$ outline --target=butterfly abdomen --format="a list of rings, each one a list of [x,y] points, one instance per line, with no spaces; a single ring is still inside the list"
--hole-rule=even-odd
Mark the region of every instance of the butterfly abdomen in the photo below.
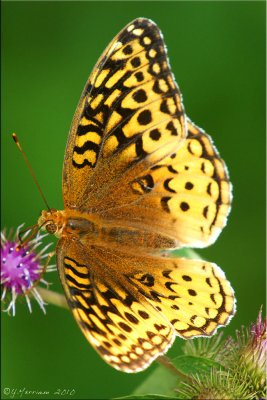
[[[100,220],[96,216],[86,215],[81,216],[80,213],[73,210],[67,210],[63,211],[53,210],[48,211],[43,210],[38,222],[39,226],[43,226],[49,233],[54,234],[58,237],[72,238],[80,240],[85,247],[89,244],[95,244],[106,247],[119,245],[123,247],[131,247],[140,249],[143,252],[150,252],[154,250],[171,249],[178,247],[177,241],[171,237],[163,235],[157,232],[135,227],[126,227],[117,223],[104,221]]]
[[[176,240],[170,237],[164,236],[156,232],[134,228],[128,227],[118,227],[114,226],[108,227],[104,226],[101,231],[103,240],[105,243],[118,244],[121,246],[130,246],[148,252],[154,250],[166,249],[178,247]]]
[[[131,248],[138,249],[143,252],[149,252],[164,249],[172,249],[177,247],[177,241],[171,237],[163,235],[157,232],[137,227],[126,226],[117,221],[106,221],[88,214],[88,218],[78,216],[74,214],[66,218],[62,236],[77,237],[85,247],[90,244],[105,247],[111,247],[119,245],[120,247]]]

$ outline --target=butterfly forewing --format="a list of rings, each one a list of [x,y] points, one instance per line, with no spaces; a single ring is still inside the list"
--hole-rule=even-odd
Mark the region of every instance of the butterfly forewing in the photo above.
[[[103,196],[105,196],[109,186],[121,176],[124,171],[134,164],[160,149],[154,159],[155,163],[164,155],[170,154],[186,136],[186,124],[179,91],[175,83],[168,63],[165,46],[159,29],[154,23],[146,19],[137,19],[123,29],[115,38],[107,48],[98,62],[87,83],[75,114],[67,145],[64,165],[63,182],[64,201],[66,207],[77,206],[92,208],[98,204],[100,197],[98,189],[101,185]]]
[[[169,156],[163,157],[161,161],[148,163],[149,157],[145,162],[141,162],[121,177],[117,181],[109,190],[105,200],[99,207],[106,219],[112,219],[126,225],[138,227],[171,239],[165,243],[161,243],[163,248],[188,246],[197,247],[204,247],[214,242],[226,223],[231,203],[231,186],[225,164],[220,157],[209,136],[201,129],[188,120],[188,136],[182,143],[178,144],[174,152]]]

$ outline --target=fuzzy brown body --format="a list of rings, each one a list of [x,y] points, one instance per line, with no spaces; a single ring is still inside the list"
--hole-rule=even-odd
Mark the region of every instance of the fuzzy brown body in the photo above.
[[[103,247],[108,246],[114,246],[119,245],[135,252],[136,250],[148,253],[151,251],[154,253],[163,249],[172,249],[179,246],[175,239],[147,230],[135,227],[130,228],[127,224],[113,221],[107,222],[92,214],[86,214],[78,211],[65,209],[61,211],[57,210],[43,210],[37,224],[59,238],[67,238],[70,240],[79,240],[85,247],[98,245]]]

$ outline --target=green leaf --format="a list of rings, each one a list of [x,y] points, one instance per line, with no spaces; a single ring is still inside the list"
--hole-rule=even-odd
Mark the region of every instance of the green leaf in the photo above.
[[[177,357],[172,360],[172,362],[177,369],[180,370],[183,374],[190,375],[198,373],[198,374],[202,373],[209,373],[212,368],[222,369],[223,368],[219,363],[209,359],[200,357],[183,355]]]
[[[144,381],[141,385],[134,390],[133,395],[137,395],[149,393],[157,393],[157,395],[173,396],[174,392],[174,388],[176,387],[177,383],[177,379],[178,377],[163,366],[158,366]]]
[[[201,260],[202,258],[198,253],[191,249],[178,249],[180,250],[176,250],[170,251],[169,256],[174,257],[182,257],[192,259]]]
[[[143,398],[149,393],[155,393],[159,396],[166,396],[170,398],[176,395],[174,390],[182,380],[177,372],[177,375],[168,370],[163,366],[158,366],[151,374],[133,393],[134,396],[138,395],[142,395],[141,398]],[[175,358],[171,360],[173,364],[181,373],[186,375],[199,374],[209,373],[212,368],[222,369],[222,367],[220,364],[211,360],[204,358],[192,356],[186,356],[182,355]]]

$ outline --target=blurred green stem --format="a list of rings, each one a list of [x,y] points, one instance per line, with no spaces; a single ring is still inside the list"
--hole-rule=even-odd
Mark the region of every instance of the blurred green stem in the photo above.
[[[47,303],[51,304],[64,308],[69,309],[65,296],[61,294],[55,292],[45,288],[37,287],[37,289],[43,300]]]
[[[178,370],[167,356],[163,355],[161,355],[155,360],[167,369],[173,374],[179,375],[178,376],[182,379],[187,381],[191,381],[191,378],[187,375]]]

